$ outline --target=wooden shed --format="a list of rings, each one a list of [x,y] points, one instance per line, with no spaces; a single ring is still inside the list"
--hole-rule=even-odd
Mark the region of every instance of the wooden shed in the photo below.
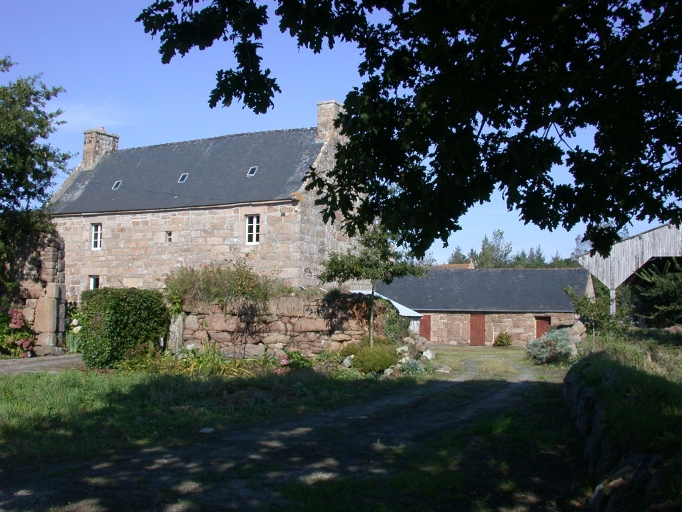
[[[682,257],[682,232],[679,227],[672,224],[667,224],[625,239],[614,245],[609,256],[605,258],[597,254],[593,256],[586,254],[579,257],[580,264],[609,289],[611,300],[611,313],[615,315],[616,303],[616,290],[634,276],[636,272],[654,260],[676,258]]]

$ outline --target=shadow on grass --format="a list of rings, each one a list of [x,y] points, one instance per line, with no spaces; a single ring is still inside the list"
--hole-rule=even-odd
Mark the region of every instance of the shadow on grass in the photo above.
[[[86,405],[17,423],[1,432],[3,444],[18,462],[32,456],[39,466],[24,467],[5,458],[0,499],[2,510],[211,510],[218,509],[315,510],[485,510],[521,506],[526,510],[578,510],[582,498],[580,445],[562,401],[561,384],[489,380],[458,382],[366,381],[339,382],[311,372],[249,380],[248,388],[236,381],[219,379],[191,379],[175,376],[147,377],[128,385],[116,381],[99,398],[103,406],[82,413]],[[76,371],[54,381],[67,388],[85,384]],[[23,441],[28,432],[43,449],[37,452]],[[257,421],[239,422],[239,415],[255,417]],[[286,411],[316,411],[296,417]],[[204,426],[216,429],[210,434],[198,433]],[[12,439],[22,440],[21,446],[12,445]]]

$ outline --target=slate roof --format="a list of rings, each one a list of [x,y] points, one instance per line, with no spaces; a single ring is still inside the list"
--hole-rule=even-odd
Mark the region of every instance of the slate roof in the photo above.
[[[390,286],[383,283],[377,284],[376,291],[416,311],[469,312],[506,312],[510,313],[535,312],[574,312],[573,306],[562,290],[567,286],[571,286],[574,290],[585,293],[589,273],[583,269],[486,269],[464,270],[433,267],[426,276],[421,278],[407,277],[396,279]]]
[[[93,170],[80,173],[51,207],[53,214],[70,214],[148,210],[209,206],[283,199],[290,199],[292,193],[300,188],[305,174],[322,148],[323,142],[316,141],[316,128],[250,133],[122,150],[106,154]],[[253,166],[259,166],[255,176],[247,177],[246,173]],[[185,183],[179,184],[178,180],[183,173],[189,174]],[[122,181],[117,191],[111,188],[118,179]]]

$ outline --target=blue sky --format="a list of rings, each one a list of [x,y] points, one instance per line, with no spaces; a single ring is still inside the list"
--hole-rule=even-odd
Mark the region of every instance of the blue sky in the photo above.
[[[120,135],[120,148],[127,148],[246,132],[315,126],[317,101],[334,99],[342,102],[349,89],[362,83],[356,71],[362,55],[352,45],[342,44],[316,55],[305,49],[297,49],[294,40],[280,33],[276,26],[267,27],[264,40],[264,66],[270,68],[282,91],[275,99],[275,108],[264,115],[256,115],[236,104],[228,108],[208,108],[208,96],[214,85],[216,71],[232,64],[231,45],[223,43],[203,51],[194,50],[183,58],[177,57],[168,65],[161,64],[157,43],[134,20],[153,0],[120,0],[112,3],[99,0],[0,0],[0,55],[8,55],[20,65],[0,78],[3,84],[16,77],[42,73],[46,85],[59,85],[67,90],[49,105],[64,110],[62,118],[66,123],[49,139],[56,147],[75,154],[82,152],[83,130],[104,126],[107,131]],[[444,262],[458,244],[466,253],[472,247],[479,248],[482,238],[501,228],[516,252],[540,245],[548,257],[558,251],[563,257],[569,255],[582,228],[549,232],[521,222],[517,212],[508,212],[499,193],[491,202],[474,207],[461,221],[463,230],[451,235],[447,249],[437,241],[430,251],[438,262]],[[649,228],[649,224],[638,222],[628,229],[634,234]],[[72,168],[80,161],[80,155],[72,160]]]

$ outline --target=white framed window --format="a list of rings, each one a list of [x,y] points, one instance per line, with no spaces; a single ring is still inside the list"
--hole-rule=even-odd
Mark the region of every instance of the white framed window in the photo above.
[[[102,224],[97,223],[95,224],[91,224],[91,250],[102,250]]]
[[[89,289],[91,290],[98,289],[100,285],[99,275],[92,275],[90,276],[89,277]]]
[[[255,245],[259,244],[260,232],[260,228],[259,215],[247,215],[246,234],[246,245]]]

